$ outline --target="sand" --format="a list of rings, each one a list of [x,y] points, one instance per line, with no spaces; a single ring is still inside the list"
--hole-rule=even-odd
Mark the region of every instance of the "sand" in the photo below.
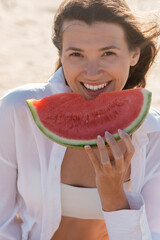
[[[51,76],[54,71],[54,67],[57,57],[57,52],[51,41],[51,30],[54,13],[61,1],[59,0],[0,0],[0,98],[10,89],[27,83],[36,82],[46,82],[49,77]],[[147,87],[153,94],[152,106],[160,110],[160,53],[153,67],[148,76]],[[147,11],[160,9],[160,0],[128,0],[129,5],[135,10]]]

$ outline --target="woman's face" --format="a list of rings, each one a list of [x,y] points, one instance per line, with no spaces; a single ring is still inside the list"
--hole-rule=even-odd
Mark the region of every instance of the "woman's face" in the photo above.
[[[125,34],[123,28],[117,24],[101,22],[97,22],[91,25],[87,25],[85,22],[77,20],[73,20],[69,21],[65,21],[63,25],[62,46],[61,60],[64,73],[66,79],[73,92],[79,93],[87,100],[93,99],[97,97],[100,93],[105,92],[117,91],[122,90],[128,78],[130,67],[135,65],[138,61],[140,53],[140,51],[138,48],[134,50],[129,50],[127,43],[125,39]]]

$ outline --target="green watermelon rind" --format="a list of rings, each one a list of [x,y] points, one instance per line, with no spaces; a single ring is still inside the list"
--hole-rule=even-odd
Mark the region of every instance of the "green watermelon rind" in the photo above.
[[[141,89],[142,92],[144,97],[144,103],[141,111],[139,115],[136,119],[136,120],[131,123],[133,124],[131,124],[126,128],[123,130],[126,132],[130,135],[134,132],[141,126],[145,119],[149,111],[151,104],[152,93],[149,91],[145,89]]]
[[[97,139],[85,140],[81,140],[69,139],[61,137],[53,133],[44,126],[40,120],[37,113],[36,109],[33,105],[32,103],[32,99],[26,101],[28,106],[30,110],[34,120],[41,131],[48,137],[52,140],[64,146],[69,147],[81,149],[84,148],[85,145],[89,145],[96,149],[97,146]],[[145,119],[149,111],[149,110],[151,103],[151,99],[152,93],[145,89],[141,89],[142,92],[144,97],[144,103],[141,111],[139,115],[127,128],[123,129],[124,131],[130,135],[134,132],[141,126]],[[112,135],[114,136],[114,137],[117,141],[120,140],[119,134],[117,133]]]

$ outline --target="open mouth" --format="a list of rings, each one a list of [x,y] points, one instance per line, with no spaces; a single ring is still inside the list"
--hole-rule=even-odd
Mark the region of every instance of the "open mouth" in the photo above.
[[[95,85],[91,85],[81,82],[81,83],[84,88],[86,92],[87,90],[87,93],[91,95],[98,94],[102,92],[106,91],[106,90],[110,84],[112,82],[110,81],[107,82],[103,84]]]
[[[83,84],[85,87],[86,88],[93,91],[97,91],[97,90],[105,88],[109,83],[108,81],[107,83],[98,85],[95,86],[95,85],[84,84],[86,83]]]

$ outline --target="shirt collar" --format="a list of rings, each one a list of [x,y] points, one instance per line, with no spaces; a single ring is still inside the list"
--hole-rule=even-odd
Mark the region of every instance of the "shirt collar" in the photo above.
[[[143,123],[137,131],[138,131],[144,134],[149,133],[155,132],[159,132],[160,130],[160,113],[155,109],[151,107],[149,112],[146,118]]]
[[[72,92],[71,88],[66,84],[64,75],[62,67],[60,67],[48,81],[53,92],[54,93]]]
[[[146,118],[143,123],[133,134],[133,139],[137,141],[136,142],[140,148],[141,148],[145,147],[148,143],[149,139],[148,138],[148,134],[155,132],[160,132],[160,113],[158,111],[151,107],[149,112]]]

